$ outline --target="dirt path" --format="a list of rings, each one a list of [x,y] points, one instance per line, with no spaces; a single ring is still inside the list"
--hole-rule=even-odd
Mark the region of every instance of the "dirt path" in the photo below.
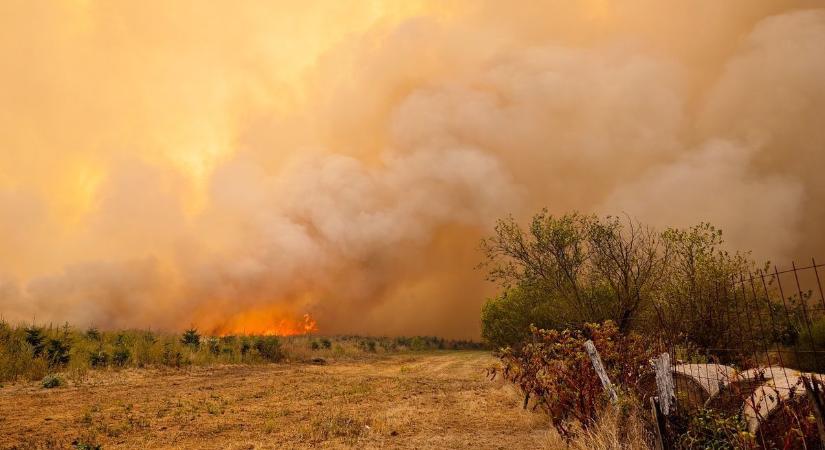
[[[8,385],[0,389],[0,448],[65,448],[73,442],[102,444],[103,448],[248,449],[299,448],[543,448],[548,441],[546,420],[541,416],[520,410],[518,395],[509,387],[485,380],[483,370],[493,359],[483,352],[445,352],[405,355],[355,362],[337,362],[322,366],[287,364],[260,366],[231,366],[170,371],[136,370],[95,373],[83,381],[47,391],[37,383]]]

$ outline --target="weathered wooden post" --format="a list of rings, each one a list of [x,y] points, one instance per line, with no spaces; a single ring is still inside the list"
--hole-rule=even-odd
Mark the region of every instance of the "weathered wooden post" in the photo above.
[[[669,353],[663,353],[653,360],[659,405],[662,413],[666,416],[676,411],[676,400],[674,384],[671,367],[670,357]]]
[[[658,396],[651,398],[651,410],[656,433],[655,446],[657,450],[667,450],[670,448],[667,436],[666,418],[670,414],[676,411],[676,400],[674,384],[669,353],[664,353],[653,359],[653,363]]]
[[[657,397],[650,397],[651,407],[651,411],[655,428],[655,450],[669,450],[669,442],[666,437],[666,426],[664,414],[663,414]]]
[[[584,345],[593,366],[599,378],[611,401],[614,405],[618,403],[618,396],[608,376],[598,352],[591,340],[587,340]]]

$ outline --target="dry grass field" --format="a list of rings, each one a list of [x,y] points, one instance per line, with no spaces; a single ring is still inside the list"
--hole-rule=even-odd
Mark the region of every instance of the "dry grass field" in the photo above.
[[[511,386],[486,380],[483,368],[495,362],[488,352],[454,351],[378,356],[318,365],[292,363],[261,365],[240,365],[163,370],[138,369],[90,371],[83,378],[54,389],[44,389],[40,383],[15,383],[0,388],[0,448],[92,448],[94,444],[106,449],[147,448],[192,449],[359,448],[546,448],[552,440],[546,416],[520,409],[521,398]]]

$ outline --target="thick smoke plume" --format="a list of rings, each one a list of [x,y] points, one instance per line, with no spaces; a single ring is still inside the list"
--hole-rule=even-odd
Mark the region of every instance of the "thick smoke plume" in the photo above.
[[[659,227],[710,221],[723,228],[730,244],[778,262],[824,252],[825,201],[825,10],[820,2],[760,0],[715,1],[457,1],[449,2],[261,2],[4,2],[0,11],[0,225],[0,312],[6,320],[70,322],[108,327],[182,328],[191,324],[216,332],[263,331],[311,312],[322,332],[409,333],[470,337],[478,335],[478,307],[490,290],[476,270],[477,245],[495,219],[509,213],[524,218],[539,208],[629,214]]]

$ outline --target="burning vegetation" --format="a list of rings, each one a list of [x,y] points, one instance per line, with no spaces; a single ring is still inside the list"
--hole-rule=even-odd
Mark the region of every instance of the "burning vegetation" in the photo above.
[[[307,312],[299,318],[286,317],[282,314],[270,311],[251,311],[234,316],[224,324],[212,330],[212,334],[219,336],[236,335],[288,336],[293,336],[313,334],[320,332],[316,320]]]

